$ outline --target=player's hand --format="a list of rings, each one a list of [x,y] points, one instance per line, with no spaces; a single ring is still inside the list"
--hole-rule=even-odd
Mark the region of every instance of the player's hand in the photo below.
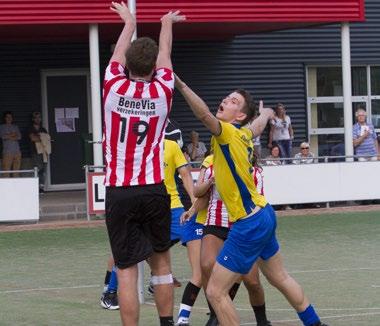
[[[275,115],[274,116],[274,112],[272,108],[264,108],[264,105],[262,100],[260,100],[259,103],[259,111],[260,115],[264,115],[268,117],[268,119],[274,119]]]
[[[130,22],[134,24],[136,24],[135,18],[131,13],[127,5],[123,2],[123,1],[119,3],[117,2],[112,2],[111,5],[110,9],[118,14],[124,22]]]
[[[180,219],[180,223],[183,224],[184,224],[190,220],[193,215],[193,214],[190,209],[189,211],[185,211],[181,216]]]
[[[184,15],[180,15],[180,11],[178,10],[176,11],[170,11],[166,14],[163,17],[162,15],[161,21],[162,23],[167,22],[173,23],[185,21],[186,20],[186,16]]]

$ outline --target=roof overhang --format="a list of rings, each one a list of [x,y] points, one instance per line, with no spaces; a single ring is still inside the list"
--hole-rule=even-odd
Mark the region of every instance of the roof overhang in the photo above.
[[[364,7],[364,0],[318,0],[308,1],[290,0],[284,1],[248,0],[236,2],[224,0],[204,1],[198,0],[188,1],[164,0],[160,1],[136,0],[137,6],[138,35],[144,35],[156,37],[160,28],[160,17],[168,11],[174,9],[180,9],[187,17],[187,22],[175,25],[175,33],[176,39],[225,39],[235,35],[303,27],[340,22],[353,22],[365,20]],[[0,5],[0,35],[2,43],[17,42],[51,42],[86,41],[88,37],[88,24],[99,24],[101,41],[114,41],[122,28],[119,17],[109,10],[110,1],[98,0],[87,1],[83,0],[1,0]]]

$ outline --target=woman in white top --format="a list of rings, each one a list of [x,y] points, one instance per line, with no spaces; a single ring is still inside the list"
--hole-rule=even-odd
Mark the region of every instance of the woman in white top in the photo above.
[[[294,137],[294,132],[291,123],[290,116],[286,115],[285,106],[279,102],[276,107],[275,114],[275,118],[271,120],[270,124],[271,126],[269,137],[268,147],[271,148],[273,147],[273,143],[276,143],[280,148],[280,152],[281,158],[292,158],[292,141]]]

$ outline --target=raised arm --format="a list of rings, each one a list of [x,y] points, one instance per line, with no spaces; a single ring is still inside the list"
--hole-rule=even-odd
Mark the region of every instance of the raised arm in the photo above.
[[[254,120],[252,122],[248,127],[252,132],[255,138],[256,137],[260,135],[261,135],[270,119],[274,118],[274,113],[272,109],[270,108],[264,108],[263,103],[263,101],[259,101],[259,109],[260,115]]]
[[[175,74],[175,86],[182,95],[190,107],[194,114],[206,127],[213,135],[220,135],[221,131],[221,127],[219,121],[210,111],[206,103],[195,93]]]
[[[189,166],[183,166],[178,169],[179,176],[180,175],[183,182],[184,187],[190,198],[192,203],[195,201],[193,187],[193,182]]]
[[[173,23],[183,21],[187,18],[183,15],[180,15],[180,11],[173,12],[171,11],[165,15],[161,19],[161,29],[159,39],[159,51],[156,63],[156,68],[168,68],[173,71],[171,59],[172,41],[173,37],[172,28]]]
[[[115,12],[118,13],[121,18],[125,23],[124,27],[118,39],[112,56],[109,62],[115,61],[125,66],[126,62],[126,52],[130,46],[132,37],[136,27],[136,22],[135,17],[131,14],[129,9],[124,2],[118,3],[113,1],[110,9]]]

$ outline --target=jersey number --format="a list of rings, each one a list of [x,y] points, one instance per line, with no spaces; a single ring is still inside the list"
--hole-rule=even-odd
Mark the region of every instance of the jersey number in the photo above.
[[[139,145],[143,142],[147,135],[149,130],[149,125],[147,122],[143,121],[137,121],[139,122],[135,122],[132,126],[132,132],[138,137],[137,140],[137,144]],[[124,144],[125,138],[127,120],[126,118],[121,118],[121,125],[120,142]]]

